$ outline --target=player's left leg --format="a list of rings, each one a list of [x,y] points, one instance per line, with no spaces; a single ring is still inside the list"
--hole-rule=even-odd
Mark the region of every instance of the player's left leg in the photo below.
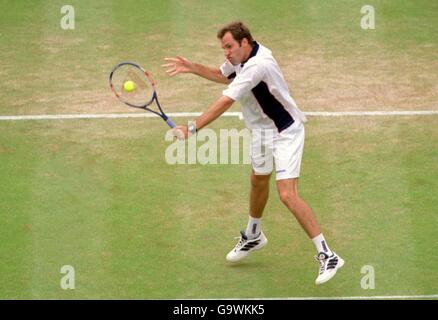
[[[281,200],[298,221],[316,247],[317,251],[316,259],[320,264],[320,269],[316,284],[320,284],[329,280],[335,275],[338,268],[342,267],[344,261],[333,252],[330,249],[322,233],[315,216],[311,208],[298,194],[298,178],[300,174],[300,170],[301,162],[304,146],[305,131],[302,123],[294,123],[293,125],[278,134],[274,139],[274,148],[273,152],[276,170],[277,187]]]
[[[344,261],[335,252],[331,251],[321,231],[311,207],[299,196],[297,188],[298,180],[297,178],[277,180],[277,186],[280,197],[281,200],[290,211],[293,214],[314,244],[317,250],[316,260],[320,263],[320,267],[319,274],[315,282],[317,284],[321,284],[328,281],[336,274],[337,270],[344,265]]]
[[[321,231],[314,214],[311,208],[298,194],[298,178],[291,178],[287,179],[277,180],[277,187],[280,199],[287,208],[293,213],[295,217],[298,221],[309,237],[312,239],[321,234]]]

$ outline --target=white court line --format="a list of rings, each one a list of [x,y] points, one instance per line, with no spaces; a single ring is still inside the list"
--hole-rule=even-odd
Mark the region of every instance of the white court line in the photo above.
[[[361,296],[339,297],[298,297],[278,298],[280,299],[274,298],[268,298],[265,300],[385,300],[408,299],[438,299],[438,294],[436,295],[403,295],[381,296]]]
[[[412,299],[438,299],[438,294],[434,294],[432,295],[399,295],[377,296],[356,296],[334,297],[291,297],[269,298],[231,298],[209,299],[205,300],[383,300]],[[192,300],[191,298],[186,300]]]
[[[106,113],[98,114],[68,114],[46,115],[34,115],[0,116],[0,120],[6,121],[27,120],[46,120],[79,119],[104,119],[108,118],[112,119],[127,118],[160,118],[156,115],[151,113],[136,113],[118,113],[104,114]],[[181,112],[179,113],[166,113],[170,117],[193,117],[198,116],[202,114],[201,112]],[[241,112],[226,112],[221,116],[236,117],[240,117],[242,116]]]
[[[44,115],[14,115],[0,116],[0,121],[36,120],[46,120],[91,119],[103,119],[108,118],[112,119],[127,118],[153,118],[158,116],[151,113],[113,113],[107,114],[104,113],[100,114],[66,114]],[[309,116],[324,117],[362,116],[423,116],[438,115],[438,111],[430,110],[432,111],[358,111],[336,112],[306,112],[305,114]],[[195,117],[201,115],[201,112],[176,112],[167,114],[170,118],[184,117]],[[243,119],[242,112],[226,112],[221,116],[230,117],[238,117],[239,119]]]
[[[407,116],[430,115],[438,115],[438,110],[432,110],[428,111],[354,111],[332,112],[306,112],[305,114],[310,116],[331,117],[354,116]]]
[[[28,115],[6,116],[0,116],[0,121],[33,120],[51,120],[74,119],[103,119],[108,118],[112,119],[129,118],[153,118],[158,116],[150,113],[115,113],[113,114],[69,114],[47,115]],[[250,299],[234,298],[218,299],[221,300],[255,300],[259,299],[264,300],[379,300],[388,299],[392,300],[399,299],[438,299],[438,294],[432,295],[403,295],[381,296],[361,296],[339,297],[294,297],[272,298],[264,298]],[[361,116],[423,116],[438,115],[438,111],[433,110],[429,111],[358,111],[336,112],[306,112],[306,116],[325,117]],[[195,117],[201,115],[201,112],[177,112],[166,114],[170,117]],[[226,112],[221,116],[230,117],[237,117],[241,120],[243,117],[241,112]]]

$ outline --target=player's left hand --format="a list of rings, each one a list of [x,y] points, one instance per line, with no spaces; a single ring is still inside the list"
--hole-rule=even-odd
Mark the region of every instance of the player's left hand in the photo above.
[[[185,58],[180,56],[178,56],[174,58],[164,58],[165,61],[170,62],[161,66],[168,69],[166,71],[170,76],[174,76],[181,73],[189,73],[193,72],[194,68],[194,64],[192,62]]]

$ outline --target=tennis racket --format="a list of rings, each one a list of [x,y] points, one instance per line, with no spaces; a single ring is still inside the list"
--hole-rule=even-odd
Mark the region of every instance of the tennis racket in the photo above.
[[[143,109],[153,113],[159,116],[172,128],[176,126],[174,122],[164,113],[158,100],[157,93],[155,89],[156,83],[151,74],[137,64],[132,62],[127,61],[118,64],[114,67],[109,76],[109,82],[111,89],[119,100],[131,107],[136,108]],[[155,102],[159,110],[154,110],[149,107]]]

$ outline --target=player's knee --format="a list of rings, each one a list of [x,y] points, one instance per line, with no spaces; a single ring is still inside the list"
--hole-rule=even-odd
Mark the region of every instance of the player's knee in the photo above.
[[[298,199],[298,195],[296,193],[292,192],[289,190],[279,190],[279,196],[281,201],[285,204],[287,204],[292,205],[296,203]]]
[[[254,188],[264,188],[268,187],[270,178],[270,175],[254,175],[254,173],[251,177],[251,186]]]

